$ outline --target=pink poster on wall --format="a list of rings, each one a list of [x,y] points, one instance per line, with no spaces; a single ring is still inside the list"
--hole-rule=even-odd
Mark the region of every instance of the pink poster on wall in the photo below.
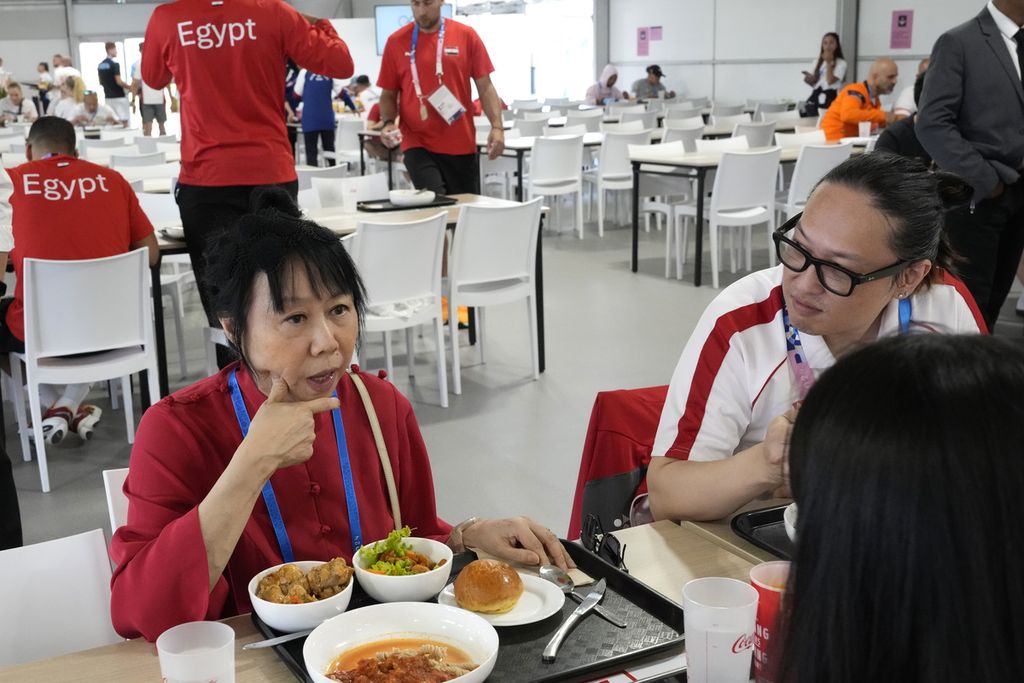
[[[637,29],[637,56],[649,56],[649,38],[650,32],[648,27],[641,27]]]
[[[913,10],[895,10],[892,14],[890,49],[910,49],[912,45]]]
[[[651,41],[658,41],[662,40],[663,27],[659,26],[650,27],[650,35],[649,37]]]

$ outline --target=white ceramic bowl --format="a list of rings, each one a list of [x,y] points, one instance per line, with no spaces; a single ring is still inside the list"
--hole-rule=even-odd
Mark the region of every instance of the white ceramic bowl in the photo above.
[[[435,200],[435,192],[428,190],[419,190],[399,189],[389,191],[389,199],[391,203],[397,206],[419,206],[429,204]]]
[[[426,573],[406,576],[390,576],[372,573],[366,570],[366,564],[360,550],[353,559],[356,578],[366,593],[379,602],[408,602],[423,601],[433,598],[445,587],[451,572],[453,553],[447,545],[431,539],[414,537],[410,537],[403,540],[415,551],[425,556],[435,563],[444,558],[445,564]]]
[[[329,598],[309,603],[295,604],[280,604],[266,601],[255,596],[260,579],[285,565],[280,564],[257,574],[249,583],[248,590],[254,611],[267,625],[279,631],[292,632],[314,628],[324,621],[346,611],[349,604],[355,581],[354,577],[342,592]],[[292,563],[300,568],[305,574],[311,569],[325,563],[321,561],[298,561]]]
[[[463,650],[479,667],[469,673],[452,680],[461,683],[479,683],[485,680],[494,668],[497,656],[499,639],[494,627],[477,615],[461,609],[430,603],[398,603],[369,605],[335,617],[318,626],[308,637],[303,648],[304,663],[314,683],[332,683],[324,674],[335,659],[344,652],[358,646],[390,637],[420,637],[451,644]]]
[[[797,504],[794,502],[785,509],[783,519],[786,531],[791,541],[796,542],[796,528],[798,512],[797,511]]]

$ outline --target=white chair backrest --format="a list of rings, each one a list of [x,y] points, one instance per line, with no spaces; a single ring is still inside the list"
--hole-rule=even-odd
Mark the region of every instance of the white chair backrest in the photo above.
[[[764,147],[771,146],[776,124],[775,122],[765,122],[763,123],[737,123],[734,128],[732,135],[734,137],[746,136],[749,147]]]
[[[387,223],[359,222],[357,229],[358,237],[353,247],[354,258],[367,292],[367,306],[377,306],[441,296],[441,259],[447,215],[445,210],[433,216],[415,222]]]
[[[738,123],[747,123],[751,122],[751,117],[749,113],[740,113],[733,115],[722,115],[714,114],[710,115],[709,120],[710,125],[715,126],[733,126]]]
[[[156,151],[160,151],[168,153],[180,152],[180,143],[176,141],[158,141],[155,143],[156,147]]]
[[[528,280],[533,277],[541,207],[543,199],[539,197],[527,203],[503,207],[481,207],[470,205],[462,207],[453,240],[448,276],[454,286],[519,279]]]
[[[123,137],[119,137],[112,139],[81,139],[78,144],[80,152],[84,155],[91,149],[111,149],[125,147],[129,147],[132,145]]]
[[[542,133],[543,136],[569,135],[583,135],[590,132],[585,124],[578,124],[568,125],[558,127],[544,126]]]
[[[655,112],[627,112],[622,114],[620,125],[627,124],[634,121],[641,122],[643,129],[653,129],[657,127],[658,123],[658,114]]]
[[[532,111],[524,110],[522,118],[527,121],[546,121],[553,116],[550,112],[540,111]]]
[[[696,116],[679,119],[664,119],[664,127],[667,129],[673,128],[678,129],[697,129],[703,131],[705,127],[704,118],[698,115]]]
[[[568,112],[566,119],[566,127],[583,126],[587,132],[600,132],[602,124],[603,114],[600,110],[594,110],[599,113],[596,115],[581,111],[577,112],[573,111]]]
[[[591,117],[599,119],[603,119],[605,112],[603,108],[599,107],[582,107],[578,109],[570,110],[567,115],[575,116],[580,118],[587,117]]]
[[[114,148],[88,148],[81,153],[81,157],[85,159],[96,163],[109,164],[111,157],[116,154],[123,157],[134,156],[139,156],[141,152],[140,148],[136,145],[128,145]],[[153,164],[144,164],[147,165],[155,165]]]
[[[308,189],[312,187],[311,178],[328,178],[337,179],[347,176],[347,169],[343,164],[338,166],[321,168],[297,168],[298,189]]]
[[[536,137],[543,134],[543,130],[547,123],[547,119],[527,119],[517,118],[513,125],[513,129],[519,131],[522,136],[529,137]]]
[[[664,119],[667,126],[668,121],[683,120],[687,120],[700,117],[702,126],[704,122],[701,109],[693,108],[679,108],[677,109],[666,109]]]
[[[315,177],[311,179],[312,187],[318,194],[321,207],[336,207],[345,205],[344,199],[346,195],[352,195],[352,202],[386,199],[389,195],[386,172],[365,176],[357,176],[338,178],[323,178]]]
[[[13,141],[5,145],[6,149],[2,151],[6,153],[15,153],[24,155],[27,151],[27,144],[22,138],[18,137],[13,139],[17,140],[17,142]]]
[[[625,123],[602,123],[602,130],[605,132],[632,132],[644,130],[645,126],[643,122],[638,120],[633,120]]]
[[[28,162],[25,152],[5,152],[0,155],[0,164],[6,167],[14,167]]]
[[[629,159],[629,146],[650,144],[652,132],[647,130],[631,133],[606,133],[600,149],[598,168],[601,176],[608,178],[615,177],[622,178],[631,176],[632,168]]]
[[[122,526],[127,522],[128,499],[123,491],[123,485],[129,471],[127,467],[102,471],[105,493],[112,533]]]
[[[537,138],[532,149],[530,172],[530,183],[569,181],[582,177],[583,135],[559,135],[555,136]]]
[[[540,111],[543,106],[540,102],[535,99],[525,100],[527,99],[514,99],[510,106],[511,109],[517,112],[522,111]]]
[[[555,97],[553,98],[544,98],[543,103],[549,106],[567,106],[570,101],[568,97]]]
[[[180,212],[173,194],[135,192],[142,210],[152,223],[166,223],[180,220]]]
[[[160,165],[151,165],[135,167],[127,167],[120,173],[128,180],[152,179],[165,178],[176,179],[180,173],[180,162],[170,162]]]
[[[144,186],[144,180],[133,180],[128,182],[129,186],[134,192],[139,193],[143,192]]]
[[[345,117],[340,117],[337,122],[336,137],[336,151],[341,152],[358,152],[360,147],[359,142],[358,133],[365,130],[365,123],[361,118]]]
[[[127,167],[134,167],[156,165],[161,165],[166,163],[166,153],[162,152],[144,153],[126,155],[119,153],[112,154],[110,157],[110,167],[116,169]]]
[[[779,113],[787,111],[789,106],[787,103],[777,102],[757,102],[754,106],[754,120],[761,120],[761,116],[765,113]]]
[[[628,152],[631,159],[635,156],[640,155],[645,158],[652,157],[656,159],[660,157],[667,159],[678,157],[686,153],[683,141],[664,142],[660,144],[638,145],[629,145]]]
[[[25,339],[26,355],[30,376],[40,358],[144,346],[152,350],[153,324],[151,315],[150,278],[147,248],[140,248],[128,253],[103,258],[72,261],[24,259]],[[88,297],[69,297],[67,292],[89,292]]]
[[[814,187],[826,174],[851,156],[853,147],[852,142],[842,144],[807,144],[802,147],[794,169],[790,184],[787,200],[788,204],[795,205],[806,201]]]
[[[314,187],[304,190],[297,191],[297,203],[300,209],[305,210],[318,209],[322,208],[319,191],[315,186],[316,182],[327,182],[323,179],[314,179]]]
[[[100,131],[100,141],[111,140],[124,140],[129,144],[136,144],[133,142],[135,137],[142,137],[142,131],[137,129],[129,129],[122,128],[118,129],[104,129]]]
[[[685,128],[667,127],[664,132],[662,139],[663,144],[675,141],[681,141],[684,147],[687,152],[697,152],[696,141],[702,138],[704,128],[702,126],[698,128]]]
[[[819,125],[808,126],[800,125],[795,125],[794,132],[799,134],[800,133],[807,133],[816,131],[820,129],[820,122]]]
[[[697,152],[710,152],[733,151],[745,150],[749,149],[749,145],[745,137],[735,137],[715,139],[697,139],[695,143]]]
[[[642,104],[635,104],[629,101],[617,101],[608,105],[608,110],[610,114],[617,115],[628,113],[646,113],[646,106]]]
[[[473,116],[474,126],[476,130],[489,130],[491,127],[489,119],[485,116]]]
[[[809,144],[825,144],[826,140],[825,134],[823,130],[817,129],[811,132],[801,133],[775,133],[775,144],[781,147],[797,147]]]
[[[112,574],[102,529],[96,529],[84,533],[0,552],[0,585],[7,586],[2,615],[5,626],[0,643],[0,668],[123,641],[113,629],[110,614],[110,582]]]
[[[717,171],[712,192],[710,211],[716,211],[746,208],[757,206],[774,206],[775,198],[775,187],[782,149],[774,147],[768,150],[753,152],[741,152],[729,151],[723,152]]]
[[[735,104],[719,103],[717,102],[712,105],[711,116],[731,116],[743,113],[744,105],[742,104]]]
[[[763,111],[759,112],[759,119],[756,115],[754,120],[769,121],[775,121],[798,120],[800,118],[800,113],[798,109],[793,109],[791,110],[787,110],[775,112],[767,111]]]
[[[704,109],[709,106],[709,97],[700,97],[698,98],[690,98],[689,103],[691,107]]]

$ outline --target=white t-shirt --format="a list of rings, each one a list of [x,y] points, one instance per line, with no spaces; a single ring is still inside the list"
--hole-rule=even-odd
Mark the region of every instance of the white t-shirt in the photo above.
[[[66,66],[55,67],[53,74],[54,81],[58,86],[64,82],[68,76],[73,76],[81,78],[81,72],[74,67]]]
[[[373,105],[378,103],[380,99],[380,94],[373,89],[374,88],[367,87],[356,98],[363,108],[367,111],[371,109]]]
[[[914,114],[917,110],[917,105],[914,100],[914,86],[907,86],[900,92],[893,105],[892,112],[897,115],[908,116]]]
[[[28,98],[23,99],[20,105],[15,105],[8,95],[0,100],[0,118],[11,117],[20,122],[34,122],[38,115],[34,102]]]
[[[77,117],[84,116],[89,123],[103,124],[114,123],[118,123],[120,119],[115,111],[106,104],[98,104],[95,113],[88,112],[84,103],[76,105],[70,116],[70,120],[74,121]]]
[[[137,61],[132,67],[131,76],[133,80],[138,80],[140,84],[140,99],[142,104],[149,105],[159,105],[165,103],[163,91],[152,88],[146,84],[141,75],[141,61]]]
[[[13,250],[14,246],[13,229],[13,208],[9,202],[14,190],[13,182],[4,168],[0,165],[0,252],[7,253]]]
[[[71,121],[74,117],[76,109],[79,106],[72,97],[68,97],[57,100],[51,102],[50,107],[52,111],[48,111],[48,115],[56,116]]]
[[[770,421],[786,412],[800,396],[788,360],[782,317],[782,265],[748,275],[727,288],[708,306],[688,341],[672,378],[651,455],[703,461],[722,460],[763,441]],[[963,333],[979,333],[982,317],[964,285],[949,276],[945,281],[910,297],[912,308],[911,326]],[[836,361],[821,336],[799,334],[806,358],[816,377]],[[895,334],[899,327],[897,301],[893,300],[882,314],[879,335]]]
[[[827,84],[827,64],[823,61],[818,72],[818,78],[816,83],[810,87],[817,88],[837,90],[841,88],[847,71],[847,64],[845,60],[841,58],[836,58],[833,72],[833,76],[839,80],[831,84]],[[817,58],[810,66],[807,72],[814,73],[814,69],[817,64]]]

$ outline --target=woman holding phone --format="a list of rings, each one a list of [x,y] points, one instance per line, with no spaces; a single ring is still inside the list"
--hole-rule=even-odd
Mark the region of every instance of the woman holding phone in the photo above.
[[[845,77],[847,69],[847,64],[844,58],[838,34],[834,32],[828,32],[823,36],[818,58],[810,71],[803,71],[804,81],[808,86],[812,87],[812,92],[806,103],[805,114],[809,116],[813,116],[827,109],[836,97]]]

